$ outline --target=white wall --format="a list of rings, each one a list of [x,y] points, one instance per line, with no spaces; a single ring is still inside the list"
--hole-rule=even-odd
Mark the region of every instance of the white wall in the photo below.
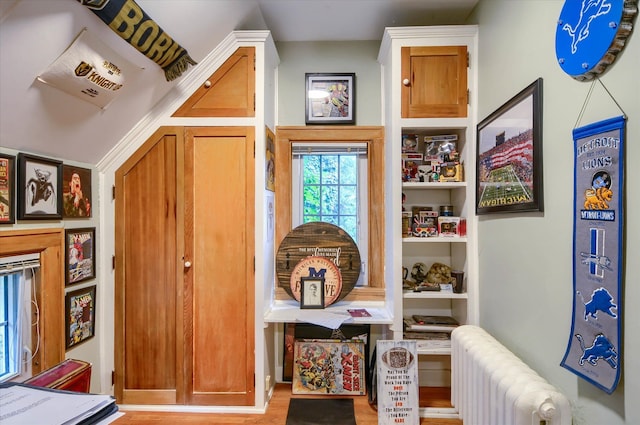
[[[640,158],[640,78],[640,37],[637,27],[622,54],[600,79],[628,115],[626,149],[626,240],[623,248],[626,258],[623,320],[625,324],[622,357],[622,378],[615,392],[610,396],[560,366],[570,336],[572,311],[573,170],[573,130],[592,82],[578,82],[564,73],[555,60],[555,32],[563,0],[481,0],[470,23],[479,23],[479,116],[481,120],[537,78],[542,77],[544,81],[543,145],[544,187],[544,213],[512,214],[481,216],[479,222],[480,306],[480,324],[521,357],[532,367],[568,395],[574,405],[574,423],[593,425],[640,424],[640,365],[636,354],[640,349],[640,312],[634,306],[640,299],[639,275],[640,225],[636,218],[640,213],[640,168],[636,164]],[[600,84],[596,84],[579,126],[622,114]]]
[[[380,45],[380,41],[361,41],[357,42],[282,42],[276,43],[279,56],[281,60],[279,69],[278,88],[278,126],[305,125],[305,73],[352,72],[356,73],[355,110],[356,125],[362,126],[371,125],[380,125],[381,121],[380,102],[381,95],[380,82],[380,69],[377,58]]]

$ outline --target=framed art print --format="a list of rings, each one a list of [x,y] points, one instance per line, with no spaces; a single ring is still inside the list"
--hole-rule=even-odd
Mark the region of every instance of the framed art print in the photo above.
[[[63,165],[63,218],[87,218],[91,217],[91,207],[92,203],[91,198],[91,170],[83,168],[67,165]]]
[[[18,219],[22,220],[35,219],[60,219],[62,215],[62,163],[63,162],[22,153],[18,153],[18,160]]]
[[[65,281],[66,285],[76,284],[96,277],[95,251],[96,242],[95,239],[95,228],[83,228],[81,229],[65,229],[65,250],[66,254],[65,269]]]
[[[65,297],[65,347],[69,349],[91,338],[95,335],[95,321],[96,299],[96,284],[89,287],[68,292]]]
[[[543,211],[542,162],[542,78],[539,78],[479,123],[477,127],[476,214],[482,214],[509,212]]]
[[[15,157],[13,156],[0,153],[0,224],[11,224],[15,222]]]
[[[355,73],[341,73],[337,74],[327,73],[308,73],[304,75],[306,80],[305,101],[305,124],[355,124]]]

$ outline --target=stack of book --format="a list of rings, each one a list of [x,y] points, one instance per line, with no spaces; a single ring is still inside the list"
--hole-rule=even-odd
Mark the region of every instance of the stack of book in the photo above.
[[[0,411],[0,422],[4,425],[20,424],[83,425],[103,423],[109,423],[122,414],[118,412],[118,408],[113,397],[108,395],[101,395],[52,389],[17,383],[2,383],[0,387],[0,400],[2,400],[2,407]]]
[[[451,349],[451,332],[460,324],[457,320],[450,316],[428,315],[412,315],[414,316],[404,318],[404,339],[410,339],[417,340],[418,349]]]

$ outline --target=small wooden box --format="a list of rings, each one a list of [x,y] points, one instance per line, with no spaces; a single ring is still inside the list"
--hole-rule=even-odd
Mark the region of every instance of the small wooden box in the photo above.
[[[68,359],[32,377],[23,383],[35,386],[78,392],[89,393],[90,389],[91,373],[91,364],[82,360]]]

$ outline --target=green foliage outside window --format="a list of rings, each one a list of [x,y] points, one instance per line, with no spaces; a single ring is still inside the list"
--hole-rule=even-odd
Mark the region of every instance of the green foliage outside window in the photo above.
[[[339,226],[345,230],[354,240],[358,241],[357,213],[358,209],[358,177],[357,154],[319,154],[317,155],[304,155],[303,170],[303,223],[318,221],[328,222]]]

